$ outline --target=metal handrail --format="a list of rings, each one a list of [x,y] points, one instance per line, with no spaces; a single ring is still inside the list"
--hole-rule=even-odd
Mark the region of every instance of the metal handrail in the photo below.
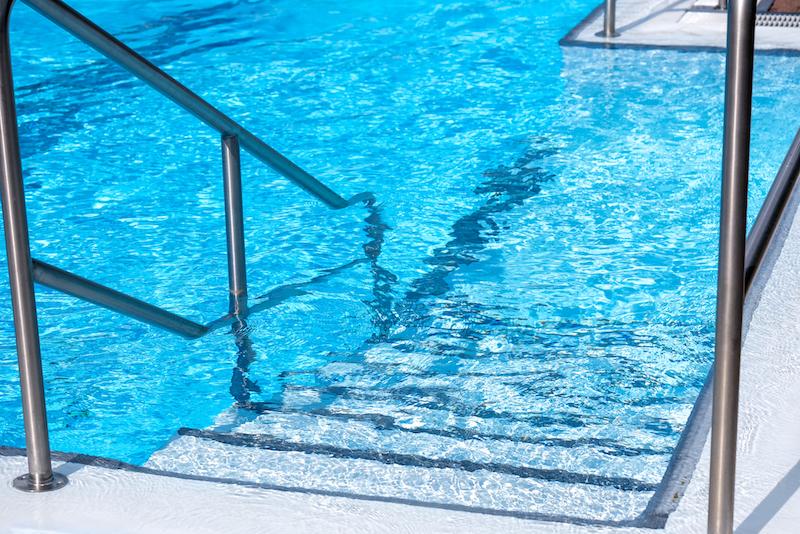
[[[745,287],[747,192],[748,183],[754,52],[756,0],[731,0],[728,13],[726,77],[722,183],[716,325],[708,515],[708,533],[713,534],[732,534],[733,521],[740,370]],[[768,241],[777,225],[763,221],[758,231]],[[752,256],[751,260],[760,262],[765,248],[759,247],[761,252]],[[771,200],[780,200],[781,194]]]
[[[242,147],[254,156],[332,208],[339,209],[350,205],[346,200],[219,110],[147,60],[73,9],[59,0],[21,0],[27,5],[116,63],[147,84],[223,135],[237,137]]]
[[[11,63],[9,24],[14,0],[0,0],[0,187],[19,369],[29,473],[15,479],[13,485],[20,490],[38,492],[54,490],[67,484],[67,477],[52,470],[43,381],[40,343],[33,281],[189,338],[199,337],[210,331],[215,324],[202,325],[87,279],[31,258]],[[221,137],[229,287],[229,317],[242,318],[248,313],[240,157],[240,146],[332,209],[340,209],[358,202],[371,202],[375,197],[370,193],[362,193],[346,200],[226,115],[60,0],[21,0],[26,4],[127,70],[220,133]]]
[[[765,199],[754,223],[747,237],[745,259],[745,295],[748,292],[769,248],[784,211],[793,193],[800,176],[800,128],[794,138]]]
[[[53,266],[39,260],[33,259],[32,264],[34,281],[40,284],[94,304],[117,312],[189,339],[201,337],[209,331],[209,327],[192,321],[130,296],[69,272]]]

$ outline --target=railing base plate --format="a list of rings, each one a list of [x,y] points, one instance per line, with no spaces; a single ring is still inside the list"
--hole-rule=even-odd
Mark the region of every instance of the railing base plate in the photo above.
[[[52,491],[62,488],[68,484],[68,477],[58,473],[53,473],[53,478],[44,483],[36,483],[29,474],[22,475],[14,479],[12,483],[13,487],[21,491],[32,493],[38,493]]]

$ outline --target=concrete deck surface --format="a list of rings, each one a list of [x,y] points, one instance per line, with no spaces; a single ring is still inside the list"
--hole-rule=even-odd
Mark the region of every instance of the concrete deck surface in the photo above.
[[[609,38],[597,36],[603,25],[603,11],[601,7],[594,11],[562,40],[562,45],[619,46],[724,49],[726,42],[727,13],[715,9],[717,0],[616,0],[616,26],[619,37]],[[800,27],[756,26],[756,48],[760,50],[800,51]]]

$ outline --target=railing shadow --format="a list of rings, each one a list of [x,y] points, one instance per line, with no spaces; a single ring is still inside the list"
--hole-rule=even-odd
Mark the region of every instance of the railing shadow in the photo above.
[[[665,7],[652,12],[641,18],[630,22],[617,28],[617,31],[621,33],[632,29],[638,27],[664,13],[675,11],[684,11],[676,6],[685,3],[685,0],[676,0]]]
[[[789,470],[770,492],[755,508],[744,520],[735,531],[736,534],[749,534],[761,532],[764,528],[780,511],[797,492],[800,487],[800,461],[798,461],[793,468]]]

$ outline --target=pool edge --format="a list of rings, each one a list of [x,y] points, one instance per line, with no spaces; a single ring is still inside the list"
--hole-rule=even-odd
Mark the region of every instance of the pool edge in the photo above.
[[[663,529],[671,513],[676,511],[697,468],[710,430],[713,395],[713,379],[714,369],[712,364],[703,386],[700,391],[659,486],[641,517],[645,527]],[[779,222],[761,265],[755,274],[751,288],[745,298],[743,322],[743,345],[747,338],[754,312],[758,306],[766,286],[779,259],[800,204],[800,192],[796,187],[792,192],[788,202],[781,214]]]

